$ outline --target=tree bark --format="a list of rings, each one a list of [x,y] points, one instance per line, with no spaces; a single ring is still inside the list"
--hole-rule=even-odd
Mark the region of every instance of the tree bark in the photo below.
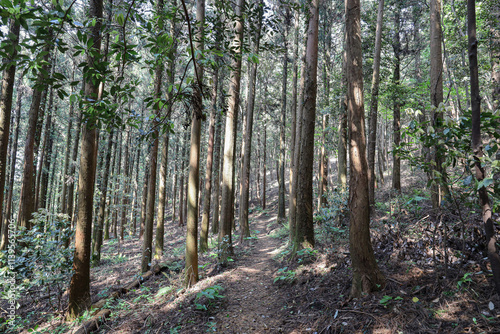
[[[370,231],[369,227],[370,219],[369,193],[368,186],[368,164],[366,154],[366,144],[363,93],[362,52],[360,16],[360,0],[345,0],[346,14],[346,41],[347,57],[346,70],[348,86],[347,93],[347,104],[349,112],[349,147],[350,165],[349,198],[350,219],[349,240],[350,250],[353,272],[353,279],[351,291],[351,296],[358,297],[365,293],[377,290],[384,285],[385,279],[378,267],[374,254],[370,238]]]
[[[208,251],[208,236],[210,215],[212,184],[212,175],[214,151],[214,145],[215,129],[218,110],[217,107],[217,102],[218,84],[219,86],[218,77],[219,70],[217,66],[213,70],[212,96],[209,129],[209,134],[207,152],[207,158],[205,174],[205,184],[203,206],[200,239],[200,251],[204,252]]]
[[[193,110],[191,122],[191,134],[188,187],[187,198],[187,224],[186,247],[186,278],[185,285],[188,287],[193,285],[199,280],[198,271],[198,247],[197,243],[198,233],[199,201],[199,197],[200,181],[199,177],[200,171],[200,151],[201,125],[203,114],[203,93],[202,89],[203,81],[204,69],[201,63],[197,63],[199,56],[194,61],[194,68],[196,79],[193,88]],[[197,27],[196,39],[194,49],[200,53],[204,53],[205,0],[196,0],[196,23]]]
[[[442,52],[441,5],[441,0],[430,0],[430,61],[431,65],[430,74],[430,82],[431,104],[433,109],[432,126],[438,132],[442,122],[442,112],[437,109],[443,101],[443,71]],[[431,196],[433,208],[439,208],[443,195],[443,170],[441,165],[443,161],[442,154],[437,148],[432,148],[432,157],[436,164],[432,177],[435,182],[431,188]]]
[[[313,219],[313,172],[314,150],[314,135],[316,115],[317,75],[318,39],[319,0],[312,0],[309,6],[309,18],[307,34],[308,34],[305,63],[305,71],[303,97],[302,124],[300,143],[299,162],[298,166],[296,196],[296,215],[295,219],[296,231],[294,249],[300,248],[315,247]]]
[[[243,140],[244,140],[242,151],[243,151],[242,164],[240,192],[241,193],[240,200],[240,243],[244,242],[245,238],[250,237],[250,231],[248,218],[249,200],[250,173],[251,163],[252,141],[255,103],[255,89],[257,78],[257,69],[258,63],[254,61],[251,65],[248,87],[247,109],[246,120],[246,135]],[[255,35],[253,54],[258,56],[259,52],[264,5],[264,1],[260,0],[258,4],[259,8],[258,24],[256,28]]]
[[[378,7],[376,30],[375,47],[373,65],[371,94],[370,113],[369,111],[370,119],[369,130],[368,153],[369,183],[369,198],[371,208],[375,203],[375,159],[376,153],[377,133],[378,101],[380,77],[381,46],[382,38],[383,13],[384,9],[384,0],[379,0]]]
[[[79,198],[78,205],[78,216],[76,226],[74,264],[73,262],[74,273],[71,280],[69,292],[68,319],[74,319],[80,315],[90,304],[91,300],[90,295],[90,284],[91,230],[95,177],[96,157],[95,153],[96,149],[96,126],[95,122],[85,118],[85,126],[82,133],[82,143],[80,165],[78,194]],[[90,35],[94,42],[92,46],[93,51],[88,53],[87,60],[88,64],[92,66],[95,60],[93,54],[100,53],[100,45],[101,41],[100,36],[103,12],[103,5],[102,0],[90,0],[89,13],[89,17],[96,19],[96,24],[90,28]],[[98,93],[98,85],[94,81],[87,77],[85,81],[85,96],[89,99],[96,100]]]
[[[395,88],[395,92],[393,98],[393,152],[392,150],[393,158],[393,168],[392,189],[401,192],[401,159],[396,149],[399,147],[401,139],[400,127],[401,109],[401,101],[398,92],[400,88],[401,54],[400,27],[401,25],[400,20],[401,8],[400,4],[396,4],[396,8],[394,16],[394,20],[395,30],[393,38],[394,61],[393,84]]]
[[[235,32],[236,32],[232,47],[236,48],[236,53],[232,63],[232,69],[229,92],[229,107],[226,116],[226,121],[224,141],[224,157],[221,205],[221,214],[219,232],[219,246],[221,250],[218,261],[225,262],[228,255],[232,253],[232,214],[234,187],[234,160],[236,148],[235,145],[240,94],[241,65],[241,61],[243,38],[243,27],[244,23],[243,12],[245,5],[245,0],[238,0],[235,7],[236,25]]]
[[[472,131],[471,135],[472,143],[472,148],[475,164],[475,175],[477,180],[480,184],[485,178],[485,171],[480,159],[483,157],[481,133],[481,100],[479,88],[478,63],[478,44],[476,36],[476,21],[475,0],[467,0],[467,6],[468,28],[468,46],[471,96],[472,118]],[[479,198],[482,209],[482,218],[484,225],[486,240],[486,247],[492,270],[496,290],[500,295],[500,258],[496,242],[496,232],[495,225],[492,219],[492,211],[488,193],[486,187],[483,186],[478,189]]]
[[[52,46],[47,41],[47,45],[42,50],[46,53],[43,59],[45,64],[42,66],[42,70],[38,74],[32,94],[32,99],[30,108],[28,125],[24,151],[24,161],[23,180],[21,188],[20,205],[18,219],[18,225],[27,229],[31,229],[31,224],[32,214],[35,210],[35,187],[36,175],[34,158],[35,148],[35,139],[41,101],[44,88],[48,77],[50,50]]]
[[[17,62],[17,47],[19,42],[20,24],[16,19],[10,19],[8,39],[3,43],[10,43],[12,50],[3,61],[6,66],[3,72],[0,102],[0,218],[3,222],[1,226],[0,236],[3,236],[0,241],[2,250],[6,248],[8,240],[8,230],[10,211],[10,204],[7,202],[7,213],[5,221],[1,217],[4,200],[4,195],[8,147],[10,131],[12,100]],[[13,177],[15,165],[12,164],[11,173]],[[16,157],[11,155],[11,158],[15,163]],[[17,115],[16,118],[18,119],[17,128],[19,128],[19,119]],[[9,194],[11,192],[12,185],[9,189]],[[18,89],[22,88],[18,84]],[[17,137],[15,145],[17,146]],[[18,109],[18,114],[21,112]]]

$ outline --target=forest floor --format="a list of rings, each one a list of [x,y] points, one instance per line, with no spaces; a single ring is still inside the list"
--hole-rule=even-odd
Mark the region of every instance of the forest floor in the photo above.
[[[335,192],[330,198],[331,207],[320,212],[316,219],[316,250],[302,251],[292,258],[287,246],[288,229],[276,221],[276,188],[272,187],[269,196],[270,205],[264,210],[258,206],[251,207],[250,223],[252,236],[243,245],[235,242],[234,255],[226,266],[218,266],[215,239],[210,241],[210,251],[199,257],[200,282],[187,290],[182,287],[185,228],[170,223],[166,238],[166,253],[162,263],[168,263],[169,269],[154,276],[136,289],[106,303],[105,307],[111,310],[111,317],[99,326],[98,333],[318,333],[500,333],[500,299],[493,289],[490,269],[485,258],[478,215],[472,210],[461,209],[435,213],[430,207],[423,177],[408,170],[402,195],[396,195],[389,190],[390,180],[381,186],[372,226],[372,238],[377,260],[388,281],[382,290],[358,299],[349,298],[351,274],[348,244],[347,218],[337,218],[346,196]],[[93,302],[138,277],[141,243],[135,238],[127,238],[120,246],[116,240],[105,241],[102,265],[91,269]],[[62,321],[62,315],[49,307],[49,299],[35,300],[22,303],[21,313],[27,318],[23,333],[30,333],[29,329],[38,326],[32,333],[71,333],[79,326]],[[239,240],[235,234],[232,241]]]

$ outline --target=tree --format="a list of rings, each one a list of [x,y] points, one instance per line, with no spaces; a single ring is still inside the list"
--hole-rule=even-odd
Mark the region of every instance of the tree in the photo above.
[[[45,91],[46,83],[48,79],[49,67],[49,60],[51,48],[51,43],[47,42],[42,51],[43,56],[42,63],[42,70],[38,72],[33,91],[31,104],[29,112],[29,120],[25,143],[24,156],[23,183],[22,183],[20,204],[18,222],[20,226],[30,229],[30,221],[35,210],[35,165],[34,161],[35,147],[35,142],[37,130],[41,128],[38,124],[39,114],[43,91]],[[53,33],[49,32],[50,36]]]
[[[159,260],[163,254],[164,242],[164,226],[166,202],[166,190],[167,178],[168,158],[168,154],[170,134],[168,129],[163,135],[163,145],[161,153],[161,161],[159,187],[159,198],[157,218],[156,240],[155,249],[155,259]],[[169,68],[168,87],[174,86],[175,74],[175,56],[177,52],[177,44],[175,41],[169,50]],[[168,106],[167,115],[171,114],[173,109],[174,97],[173,91],[168,89],[167,94]],[[171,36],[174,36],[176,31],[175,14],[171,20],[171,25],[170,32]],[[175,0],[171,5],[175,7],[177,4]]]
[[[154,105],[155,117],[152,123],[152,143],[150,152],[149,171],[147,197],[143,246],[142,251],[141,272],[145,272],[150,268],[152,256],[152,245],[155,202],[156,192],[157,163],[159,140],[159,128],[160,110],[161,110],[160,103],[162,88],[162,79],[164,66],[162,58],[158,58],[157,62],[154,65],[155,80],[154,83],[154,95],[155,101]],[[158,15],[158,20],[157,24],[158,34],[160,34],[163,28],[163,18],[162,14],[164,9],[164,0],[157,0],[156,7],[156,11]]]
[[[186,278],[185,285],[189,287],[198,281],[198,252],[197,245],[198,211],[199,181],[200,149],[201,125],[203,114],[203,105],[202,101],[203,93],[203,66],[196,61],[202,56],[195,57],[195,53],[201,55],[204,50],[205,1],[206,0],[197,0],[196,5],[196,40],[194,48],[191,36],[190,41],[193,59],[194,70],[195,78],[193,88],[193,96],[192,101],[193,105],[193,109],[191,121],[191,141],[190,146],[189,169],[188,187],[187,196],[187,224],[186,247]],[[183,0],[183,4],[188,24],[190,26],[187,10]],[[190,33],[191,35],[191,28],[189,28]]]
[[[370,116],[368,150],[369,185],[369,193],[370,205],[373,206],[375,202],[375,159],[377,135],[378,102],[380,78],[380,70],[382,35],[383,14],[384,8],[384,0],[379,0],[378,9],[376,28],[376,33],[374,57],[373,64],[372,81],[370,110],[369,114]]]
[[[283,70],[282,79],[281,102],[280,125],[279,155],[278,168],[278,183],[279,187],[278,192],[278,221],[284,222],[286,218],[285,209],[285,125],[286,119],[287,97],[288,66],[288,39],[291,16],[290,10],[287,6],[285,9],[284,18],[283,45],[284,52],[283,55]]]
[[[243,139],[242,149],[243,153],[240,190],[241,194],[240,199],[240,242],[244,242],[245,238],[250,237],[250,232],[248,220],[249,193],[250,179],[251,158],[253,127],[253,123],[255,104],[255,89],[257,78],[257,69],[258,63],[254,61],[251,65],[248,87],[247,109],[246,120],[246,135]],[[259,50],[261,35],[262,23],[264,8],[264,3],[262,0],[258,2],[258,19],[254,40],[253,54],[259,54]]]
[[[4,193],[6,174],[7,155],[10,130],[11,112],[13,91],[15,78],[16,66],[17,48],[19,41],[20,25],[19,21],[15,19],[10,19],[9,34],[7,43],[11,43],[12,47],[4,60],[1,92],[0,101],[0,215],[2,211],[4,199]],[[8,229],[3,227],[1,223],[0,225],[2,226],[0,236],[4,233],[5,237],[1,239],[2,248],[6,246],[6,244]],[[2,223],[8,226],[8,220]],[[15,160],[15,156],[11,158]],[[1,216],[0,220],[3,221]]]
[[[472,132],[471,134],[474,163],[475,176],[480,186],[478,190],[479,199],[482,210],[482,218],[484,226],[486,238],[486,247],[493,274],[493,277],[497,293],[500,293],[500,257],[496,243],[496,233],[494,221],[492,219],[492,210],[488,193],[483,181],[485,180],[485,170],[482,164],[482,159],[484,155],[482,150],[481,129],[481,100],[479,88],[478,61],[478,43],[476,35],[476,21],[475,0],[467,0],[467,6],[468,28],[468,48],[470,76],[471,101],[472,115]]]
[[[295,236],[296,243],[293,247],[313,248],[315,244],[313,221],[313,185],[314,135],[316,115],[317,75],[318,42],[319,0],[312,0],[309,5],[308,35],[306,47],[305,70],[303,94],[302,121],[302,126],[300,140],[300,146],[296,194],[297,201],[295,223],[296,227]]]
[[[383,286],[385,279],[377,265],[371,243],[369,227],[370,219],[370,213],[368,183],[368,164],[366,154],[366,146],[363,93],[362,56],[360,14],[360,0],[345,0],[346,18],[346,50],[347,102],[349,117],[349,150],[350,164],[349,197],[350,220],[349,239],[350,250],[353,272],[353,279],[351,291],[351,296],[358,297],[363,293],[369,293]]]
[[[225,262],[228,254],[232,253],[232,237],[231,232],[233,220],[232,210],[233,206],[234,180],[235,153],[236,149],[235,145],[240,95],[241,65],[241,60],[243,37],[243,29],[244,21],[243,12],[245,4],[245,0],[237,0],[235,8],[236,24],[234,41],[232,47],[236,50],[236,54],[233,56],[231,77],[230,81],[228,110],[226,114],[226,121],[224,141],[224,153],[221,206],[221,213],[219,233],[219,246],[223,251],[220,256],[220,261]]]
[[[90,304],[90,286],[91,228],[93,209],[94,188],[96,161],[96,121],[92,114],[96,109],[96,102],[87,104],[85,112],[83,116],[85,125],[82,132],[81,145],[81,154],[78,191],[79,201],[75,237],[75,250],[73,266],[74,272],[71,280],[69,292],[68,319],[76,319]],[[89,33],[94,43],[88,46],[87,61],[88,66],[87,71],[84,75],[85,85],[85,96],[88,101],[97,101],[99,82],[94,77],[99,61],[101,42],[100,37],[103,13],[103,0],[89,0],[89,18],[96,20],[94,25],[90,27]]]

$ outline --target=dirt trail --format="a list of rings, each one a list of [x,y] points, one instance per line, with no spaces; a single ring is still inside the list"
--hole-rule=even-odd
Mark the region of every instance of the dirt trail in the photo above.
[[[244,246],[249,250],[249,254],[241,257],[237,260],[237,266],[225,279],[223,283],[225,290],[224,294],[226,297],[224,310],[214,316],[218,332],[229,333],[246,333],[279,332],[284,319],[284,313],[282,309],[285,297],[277,285],[273,284],[274,276],[278,268],[278,263],[272,258],[279,252],[282,242],[269,236],[272,228],[267,224],[276,218],[274,210],[266,218],[263,214],[255,218],[251,224],[252,231],[256,230],[260,233],[251,233],[258,238],[252,240],[250,245]]]

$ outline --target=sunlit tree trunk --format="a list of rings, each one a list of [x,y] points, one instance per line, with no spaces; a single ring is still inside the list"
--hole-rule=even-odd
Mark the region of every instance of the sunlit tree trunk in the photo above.
[[[431,65],[430,74],[430,82],[431,104],[433,108],[432,125],[437,132],[442,125],[442,113],[438,109],[443,100],[443,72],[442,49],[441,8],[441,0],[430,0],[430,61]],[[431,188],[431,196],[433,208],[438,208],[443,198],[446,186],[445,170],[443,170],[442,165],[443,160],[442,153],[436,148],[432,148],[432,158],[435,163],[432,178],[435,182]]]
[[[309,19],[307,32],[308,36],[306,47],[305,69],[302,118],[302,127],[301,131],[297,186],[296,193],[297,198],[295,223],[296,227],[296,233],[294,249],[301,248],[314,247],[315,243],[313,221],[313,172],[314,150],[314,137],[316,114],[317,78],[318,36],[319,4],[319,0],[312,0],[309,5]]]
[[[198,247],[197,242],[198,234],[199,200],[200,179],[199,181],[200,167],[200,151],[201,125],[203,114],[202,90],[204,69],[201,63],[196,63],[198,59],[195,59],[195,82],[193,88],[193,110],[191,122],[191,136],[189,166],[188,188],[187,197],[187,224],[186,247],[186,279],[185,283],[187,287],[195,284],[198,280]],[[194,49],[203,54],[204,48],[205,0],[196,0],[196,37]]]
[[[351,296],[358,297],[365,293],[377,290],[384,285],[385,279],[378,267],[374,254],[370,238],[370,214],[368,180],[368,164],[366,154],[366,149],[363,90],[362,54],[360,15],[360,0],[346,0],[346,43],[347,57],[346,70],[348,87],[347,92],[347,103],[349,114],[349,154],[350,160],[349,202],[350,216],[349,241],[353,273],[353,279],[351,291]]]
[[[380,77],[379,72],[380,68],[381,54],[382,30],[384,5],[384,0],[379,0],[378,9],[376,29],[375,47],[374,54],[372,78],[371,98],[370,109],[369,139],[368,142],[368,157],[369,179],[369,196],[370,204],[373,208],[375,201],[375,158],[376,154],[377,132],[378,110],[378,101]]]
[[[236,54],[232,64],[232,72],[230,81],[229,96],[229,107],[226,116],[226,121],[224,141],[224,155],[221,206],[221,213],[219,233],[219,247],[224,251],[220,255],[220,261],[225,262],[228,254],[232,253],[232,234],[231,236],[232,222],[233,196],[234,190],[234,160],[236,147],[235,146],[240,93],[241,65],[241,60],[243,37],[243,26],[244,22],[243,13],[245,2],[244,0],[237,0],[235,8],[236,23],[235,36],[232,47],[236,48]]]
[[[213,70],[211,105],[209,129],[209,134],[207,152],[207,158],[205,174],[205,184],[202,217],[200,240],[200,251],[205,253],[208,249],[208,236],[210,216],[212,185],[212,176],[214,149],[215,130],[218,110],[217,109],[218,79],[219,70],[217,66]]]
[[[153,108],[154,110],[155,117],[152,123],[152,143],[150,153],[148,187],[146,205],[146,210],[144,232],[144,237],[142,251],[141,272],[146,272],[150,268],[152,256],[152,248],[153,228],[155,208],[156,187],[157,165],[158,151],[159,141],[158,120],[160,117],[160,107],[159,103],[155,103]],[[153,94],[156,99],[160,99],[162,90],[162,80],[164,65],[160,59],[155,65],[155,73],[154,92]],[[156,9],[158,16],[158,26],[162,26],[162,14],[164,6],[164,0],[157,0]]]
[[[89,120],[85,119],[81,142],[81,153],[79,179],[78,194],[79,199],[78,204],[78,215],[76,224],[75,243],[75,250],[73,266],[74,272],[71,280],[69,292],[68,319],[76,319],[91,303],[90,292],[91,224],[92,220],[96,157],[96,132],[95,123]],[[101,41],[100,36],[103,12],[103,5],[102,0],[90,0],[89,11],[89,17],[96,19],[96,24],[90,28],[90,35],[94,43],[92,46],[92,52],[88,52],[87,62],[91,67],[94,63],[94,58],[93,54],[99,54]],[[87,99],[96,100],[98,93],[98,84],[89,77],[85,77],[85,95]]]

